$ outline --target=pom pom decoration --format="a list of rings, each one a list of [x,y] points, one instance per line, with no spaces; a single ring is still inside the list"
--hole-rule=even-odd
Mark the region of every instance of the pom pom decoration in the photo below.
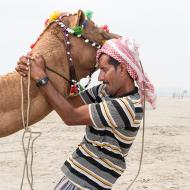
[[[50,17],[48,21],[48,23],[50,23],[57,19],[61,14],[61,12],[59,11],[53,11],[50,16]]]
[[[38,38],[35,43],[34,43],[31,45],[30,46],[31,49],[33,49],[40,38]]]
[[[102,25],[100,28],[105,31],[108,32],[109,32],[109,30],[108,25]]]
[[[33,49],[35,47],[36,43],[34,43],[30,45],[30,48]]]
[[[77,26],[71,29],[73,30],[75,35],[82,35],[83,33],[83,28],[81,26]]]
[[[78,88],[76,83],[75,83],[71,85],[70,94],[72,96],[76,96],[79,92]]]
[[[88,20],[89,19],[90,21],[91,17],[92,19],[93,13],[91,10],[87,10],[85,13],[85,14]]]
[[[80,84],[79,85],[79,90],[80,92],[86,89]]]
[[[44,24],[46,27],[49,23],[49,19],[46,19]]]
[[[104,42],[105,44],[107,40],[102,40],[101,43],[101,45],[104,45]]]

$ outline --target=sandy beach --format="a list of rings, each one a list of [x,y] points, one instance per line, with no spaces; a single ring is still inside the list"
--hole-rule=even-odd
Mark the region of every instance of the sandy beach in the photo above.
[[[145,145],[142,169],[139,177],[131,190],[137,190],[141,189],[152,190],[190,190],[190,151],[189,146],[190,140],[189,136],[190,132],[190,113],[189,109],[190,105],[190,98],[178,99],[161,97],[163,98],[158,98],[157,107],[155,111],[151,110],[147,110],[146,114]],[[39,131],[43,133],[36,142],[34,148],[35,155],[33,167],[34,181],[34,190],[52,190],[63,174],[60,169],[62,165],[67,158],[74,150],[78,143],[82,140],[84,133],[84,126],[74,126],[70,127],[65,125],[56,113],[53,112],[34,126],[32,131]],[[23,130],[8,137],[2,138],[0,140],[0,190],[15,190],[20,189],[24,160],[24,158],[21,141]],[[127,158],[127,170],[114,186],[112,190],[125,190],[136,174],[138,169],[141,149],[141,144],[142,130],[140,130]],[[31,188],[26,184],[23,189],[28,190]]]

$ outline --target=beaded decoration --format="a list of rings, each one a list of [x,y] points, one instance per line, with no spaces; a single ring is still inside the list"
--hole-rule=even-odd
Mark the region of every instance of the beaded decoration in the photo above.
[[[81,86],[79,85],[77,81],[76,74],[74,67],[73,61],[71,55],[70,48],[70,44],[71,44],[68,37],[69,35],[67,34],[71,34],[79,38],[81,38],[83,39],[85,43],[89,43],[90,44],[94,47],[98,49],[102,46],[86,38],[81,34],[77,34],[73,29],[71,29],[64,24],[61,20],[61,18],[64,16],[60,16],[62,17],[54,21],[61,27],[63,31],[64,36],[66,43],[66,45],[67,59],[70,65],[70,73],[71,87],[70,94],[72,95],[76,95],[81,90]],[[68,16],[70,16],[69,14]]]
[[[72,29],[66,26],[61,20],[64,17],[68,17],[74,15],[69,13],[68,13],[64,15],[60,15],[62,14],[58,11],[54,11],[51,15],[49,19],[47,19],[45,23],[46,28],[47,30],[48,26],[54,22],[56,22],[62,29],[66,43],[66,50],[67,58],[70,68],[70,80],[68,79],[66,80],[70,83],[71,87],[70,92],[72,95],[75,95],[84,88],[77,82],[77,79],[75,70],[72,57],[71,58],[71,53],[70,48],[71,50],[71,44],[69,40],[69,34],[70,34],[82,39],[86,43],[91,45],[91,46],[96,48],[99,49],[101,48],[101,45],[95,42],[94,42],[83,36],[83,31],[86,26],[87,22],[88,19],[89,21],[91,18],[93,13],[90,11],[88,11],[85,13],[87,20],[85,20],[81,26],[77,26]],[[36,42],[30,46],[32,50],[33,47],[34,48],[35,45],[39,39],[39,37]],[[90,73],[90,77],[89,82],[91,79],[91,74],[93,73]],[[51,68],[50,70],[53,72],[54,72]],[[87,86],[86,84],[85,89]],[[96,64],[95,67],[96,69]]]
[[[77,34],[77,32],[76,32],[72,29],[66,26],[61,20],[62,17],[54,21],[57,22],[59,24],[62,29],[67,31],[68,33],[73,35],[84,40],[85,43],[87,43],[91,44],[91,46],[96,48],[99,49],[101,48],[101,45],[86,38],[81,34]],[[84,28],[83,24],[82,27]]]

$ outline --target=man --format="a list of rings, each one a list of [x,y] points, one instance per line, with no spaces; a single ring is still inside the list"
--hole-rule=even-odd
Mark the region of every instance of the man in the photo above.
[[[82,92],[70,101],[65,99],[53,86],[50,80],[48,80],[45,69],[45,64],[44,59],[40,56],[36,56],[30,61],[31,73],[31,78],[37,82],[40,89],[46,97],[48,101],[67,125],[87,125],[84,138],[72,155],[67,159],[62,168],[64,176],[55,188],[57,190],[76,189],[107,190],[112,188],[112,186],[124,171],[126,167],[125,163],[125,159],[138,131],[143,115],[143,109],[141,103],[144,98],[154,106],[155,100],[154,87],[143,73],[138,56],[138,50],[136,46],[126,38],[108,40],[97,53],[97,60],[100,71],[98,80],[104,83]],[[27,61],[29,57],[21,57],[18,63],[16,70],[23,76],[27,75],[28,68]],[[137,84],[139,88],[134,85]]]

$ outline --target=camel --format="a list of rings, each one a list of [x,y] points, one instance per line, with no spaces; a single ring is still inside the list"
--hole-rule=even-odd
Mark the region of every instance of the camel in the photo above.
[[[12,134],[22,129],[23,129],[22,121],[21,116],[21,90],[20,75],[14,71],[4,76],[0,76],[0,137],[4,137]],[[61,73],[67,78],[69,78],[69,66],[66,51],[66,46],[64,37],[62,29],[56,22],[52,22],[43,32],[32,50],[32,54],[39,54],[43,56],[46,62],[46,66],[55,70],[56,72]],[[96,63],[95,61],[96,53],[97,49],[87,43],[82,39],[75,36],[69,33],[69,37],[71,45],[71,53],[76,73],[77,80],[87,76],[91,72],[92,72]],[[45,98],[36,85],[34,81],[31,81],[30,90],[31,105],[30,110],[30,115],[29,126],[39,121],[49,114],[53,109],[48,103]],[[98,27],[89,19],[87,19],[85,28],[83,36],[88,39],[101,45],[103,41],[108,40],[112,38],[117,38],[120,36],[105,31]],[[68,97],[70,89],[70,84],[65,80],[58,75],[48,70],[47,69],[47,74],[49,78],[55,87],[64,97]],[[61,20],[67,27],[72,28],[76,26],[80,26],[85,20],[85,15],[80,9],[77,13],[67,16],[61,18]],[[27,80],[28,79],[24,78],[24,90],[27,86]],[[25,98],[27,94],[25,89],[24,94]],[[25,100],[24,105],[25,109],[27,104]]]

